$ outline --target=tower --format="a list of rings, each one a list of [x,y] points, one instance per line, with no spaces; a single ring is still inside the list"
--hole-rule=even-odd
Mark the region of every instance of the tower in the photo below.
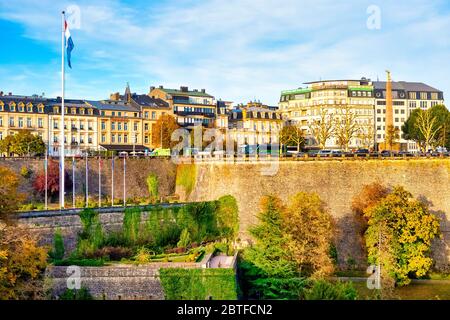
[[[393,105],[392,98],[392,87],[391,76],[390,71],[386,70],[387,75],[386,90],[386,118],[385,122],[386,128],[386,133],[389,126],[393,126],[393,108],[392,103]]]

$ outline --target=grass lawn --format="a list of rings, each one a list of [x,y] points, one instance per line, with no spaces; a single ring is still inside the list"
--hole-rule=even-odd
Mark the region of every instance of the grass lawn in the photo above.
[[[417,300],[450,300],[450,281],[446,280],[445,281],[435,280],[420,280],[411,283],[407,286],[394,289],[393,293],[386,299]],[[374,299],[376,292],[377,291],[368,289],[365,281],[352,281],[359,294],[359,299],[365,300],[366,299]]]

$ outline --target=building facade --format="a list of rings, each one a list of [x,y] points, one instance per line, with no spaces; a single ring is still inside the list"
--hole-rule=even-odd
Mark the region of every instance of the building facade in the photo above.
[[[270,109],[261,103],[251,102],[246,105],[240,105],[231,110],[228,119],[228,132],[232,139],[239,145],[272,144],[278,143],[278,134],[282,127],[283,121],[281,114],[278,112]]]
[[[358,125],[358,132],[354,133],[348,144],[348,148],[357,148],[363,146],[373,145],[374,135],[373,131],[374,123],[374,106],[373,87],[372,82],[368,79],[363,78],[359,80],[330,80],[310,82],[306,83],[308,87],[291,90],[282,91],[279,104],[279,111],[285,120],[300,126],[306,137],[308,146],[313,146],[318,145],[317,139],[313,134],[313,127],[322,122],[329,122],[334,127],[346,120],[350,118]],[[340,148],[342,147],[336,134],[332,134],[326,141],[324,147],[327,148]]]
[[[405,140],[401,131],[402,126],[408,118],[414,109],[419,108],[426,110],[435,105],[444,104],[444,99],[443,92],[423,83],[418,82],[392,81],[392,88],[393,126],[399,131],[400,137],[399,141],[401,149],[413,152],[419,151],[417,144],[413,141]],[[382,81],[374,81],[373,86],[375,101],[375,118],[376,142],[379,144],[384,142],[386,126],[386,82]]]
[[[38,96],[28,96],[4,95],[1,92],[0,99],[0,141],[9,135],[13,135],[22,131],[27,130],[36,135],[40,136],[47,145],[49,138],[49,120],[48,116],[49,110],[46,99]]]
[[[191,128],[196,125],[202,125],[206,127],[209,127],[214,125],[216,114],[216,102],[214,97],[206,93],[205,89],[197,90],[198,89],[191,90],[186,86],[181,86],[180,89],[170,89],[159,86],[158,88],[154,87],[150,87],[149,96],[154,99],[160,99],[169,104],[178,123],[181,127]]]
[[[308,87],[282,91],[279,106],[284,119],[299,125],[307,137],[309,146],[318,146],[318,142],[312,131],[315,124],[325,121],[333,122],[334,127],[341,125],[346,113],[351,112],[358,129],[352,135],[348,149],[367,148],[377,149],[384,142],[386,134],[386,81],[373,81],[363,78],[359,80],[333,80],[310,82],[306,83]],[[427,109],[438,104],[444,104],[443,92],[423,83],[400,81],[392,81],[391,86],[393,112],[392,119],[394,127],[399,131],[400,137],[399,141],[400,149],[414,152],[418,151],[416,142],[404,140],[401,128],[413,110],[417,108]],[[334,132],[326,142],[324,148],[332,148],[341,149],[340,141]]]

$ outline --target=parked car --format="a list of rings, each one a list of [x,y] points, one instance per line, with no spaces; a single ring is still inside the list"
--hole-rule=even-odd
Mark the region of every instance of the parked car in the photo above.
[[[358,157],[362,157],[366,156],[370,153],[368,149],[359,149],[355,151],[354,154],[358,156]]]
[[[412,157],[413,155],[411,152],[407,151],[402,151],[398,152],[398,155],[401,156]]]
[[[344,153],[340,150],[331,150],[331,156],[334,157],[342,157],[342,156]]]
[[[325,149],[321,150],[319,150],[319,152],[317,154],[318,157],[331,157],[332,153],[331,150]]]
[[[380,152],[380,155],[384,157],[389,157],[396,156],[397,154],[397,152],[396,151],[388,150],[384,150]]]

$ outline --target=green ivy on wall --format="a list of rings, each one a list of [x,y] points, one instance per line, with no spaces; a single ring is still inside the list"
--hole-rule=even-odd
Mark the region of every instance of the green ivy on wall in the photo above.
[[[210,269],[194,269],[172,268],[162,268],[160,271],[160,278],[166,300],[206,300],[210,299],[215,300],[237,300],[237,289],[235,273],[234,269],[222,269],[218,268]]]

